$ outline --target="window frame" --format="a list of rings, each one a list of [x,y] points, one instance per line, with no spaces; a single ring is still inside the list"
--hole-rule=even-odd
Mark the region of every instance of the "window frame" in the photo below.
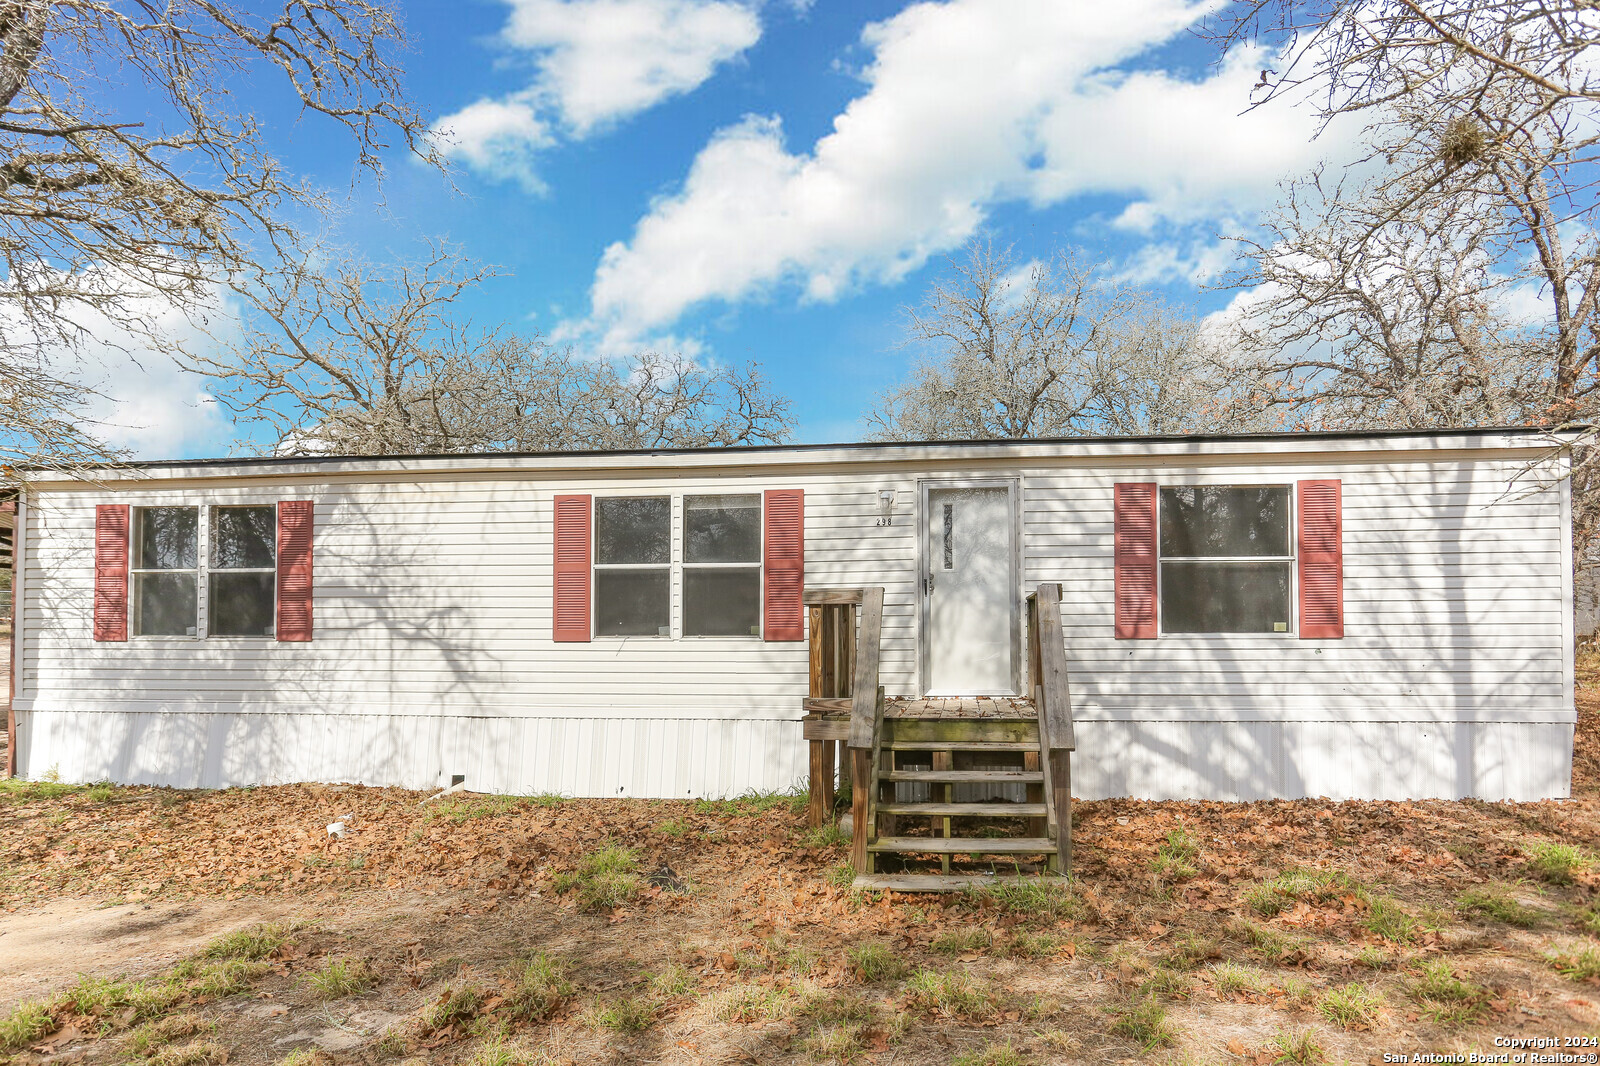
[[[216,503],[207,502],[197,503],[151,502],[130,504],[128,547],[129,614],[127,639],[131,641],[200,641],[211,640],[276,641],[279,601],[277,585],[280,546],[277,541],[278,499],[266,502]],[[214,634],[210,632],[210,577],[211,573],[271,573],[273,577],[273,632],[269,634]],[[273,562],[271,567],[228,568],[210,566],[212,513],[217,509],[248,508],[272,508],[274,525]],[[192,574],[196,582],[196,625],[194,634],[142,634],[135,631],[134,621],[137,575],[171,573]],[[189,508],[197,511],[196,568],[180,570],[137,567],[139,511],[159,508]]]
[[[1298,503],[1295,481],[1262,480],[1232,480],[1222,482],[1200,481],[1157,481],[1156,486],[1156,511],[1154,528],[1156,556],[1156,576],[1155,589],[1158,638],[1170,637],[1205,638],[1257,638],[1280,639],[1297,637],[1299,622],[1298,599]],[[1285,562],[1288,567],[1288,620],[1283,631],[1231,632],[1227,631],[1169,631],[1166,627],[1168,614],[1164,607],[1164,565],[1166,561],[1183,562]],[[1288,498],[1287,523],[1287,556],[1168,556],[1161,549],[1161,530],[1163,490],[1172,488],[1219,489],[1283,488]]]
[[[765,640],[766,616],[765,612],[766,516],[765,495],[758,489],[752,492],[735,492],[709,487],[700,491],[661,493],[622,492],[591,496],[590,545],[590,621],[592,641],[650,640],[655,641],[728,641],[760,642]],[[753,634],[693,635],[684,633],[684,573],[690,569],[748,569],[756,571],[758,592],[758,632]],[[702,496],[755,496],[760,527],[760,545],[755,563],[686,563],[687,498]],[[603,564],[598,562],[599,510],[603,499],[667,498],[670,502],[669,559],[667,563],[647,564]],[[668,571],[668,634],[606,634],[598,630],[598,582],[593,576],[602,570],[664,569]]]

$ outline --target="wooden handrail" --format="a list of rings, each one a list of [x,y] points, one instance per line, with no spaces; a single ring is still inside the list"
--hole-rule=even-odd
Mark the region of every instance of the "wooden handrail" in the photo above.
[[[848,744],[851,749],[872,749],[875,737],[875,721],[879,684],[880,648],[884,591],[880,586],[863,590],[856,648],[855,667],[851,691],[853,700]]]
[[[838,769],[851,779],[855,775],[855,752],[870,752],[877,732],[882,699],[879,672],[884,589],[880,588],[809,588],[802,590],[802,602],[809,612],[810,684],[804,707],[809,716],[848,712],[850,716],[839,754],[845,762]],[[810,742],[810,823],[819,827],[831,819],[833,807],[834,739],[813,738]]]
[[[1058,847],[1053,861],[1058,873],[1068,874],[1071,867],[1071,753],[1075,748],[1075,734],[1071,705],[1069,679],[1060,611],[1061,587],[1058,583],[1043,583],[1027,600],[1029,676],[1033,687],[1039,726],[1041,768],[1045,771],[1050,792],[1049,817]]]

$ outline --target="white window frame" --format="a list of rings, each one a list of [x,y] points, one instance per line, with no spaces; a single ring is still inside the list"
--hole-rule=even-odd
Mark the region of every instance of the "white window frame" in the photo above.
[[[757,617],[756,632],[747,634],[703,634],[689,635],[684,630],[686,615],[683,594],[677,597],[678,616],[675,620],[674,630],[682,639],[699,640],[761,640],[764,636],[765,614],[765,584],[764,575],[766,548],[766,534],[764,498],[761,491],[750,492],[705,491],[683,494],[681,498],[681,514],[675,543],[681,545],[678,551],[679,588],[690,570],[755,570],[757,585]],[[689,498],[726,497],[732,496],[753,496],[759,524],[758,551],[755,562],[711,563],[691,563],[687,561],[686,537]]]
[[[1190,638],[1256,638],[1279,639],[1296,636],[1298,625],[1297,507],[1298,503],[1295,483],[1275,480],[1217,482],[1199,481],[1178,481],[1156,482],[1157,515],[1155,523],[1157,620],[1159,637]],[[1183,562],[1255,562],[1278,561],[1287,562],[1289,567],[1288,596],[1288,618],[1284,631],[1229,632],[1225,631],[1170,631],[1166,629],[1167,613],[1164,609],[1164,565],[1166,561]],[[1167,556],[1161,549],[1161,514],[1163,490],[1170,488],[1221,489],[1237,488],[1242,489],[1279,488],[1286,490],[1288,498],[1287,527],[1288,556]]]
[[[598,580],[590,580],[591,641],[652,640],[702,640],[763,641],[765,631],[765,583],[766,529],[764,498],[760,490],[752,492],[728,491],[709,488],[695,492],[650,493],[631,492],[592,496],[590,563],[592,575],[604,570],[632,570],[659,569],[669,571],[668,634],[604,634],[599,632],[597,610]],[[753,563],[685,563],[685,540],[688,498],[705,496],[756,496],[761,530],[759,559]],[[757,572],[758,594],[758,632],[754,634],[712,635],[687,635],[684,631],[684,571],[694,569],[753,569]],[[604,564],[598,562],[598,514],[601,501],[611,499],[638,499],[642,498],[669,499],[670,505],[669,562],[649,564],[634,563]]]
[[[278,599],[275,586],[273,600],[273,634],[211,634],[209,630],[210,614],[210,573],[272,573],[276,582],[279,547],[275,529],[272,567],[228,568],[210,566],[212,511],[219,509],[251,507],[273,509],[275,526],[279,501],[217,504],[155,501],[130,505],[129,556],[128,639],[140,641],[185,641],[218,640],[270,641],[276,639]],[[192,574],[196,582],[196,625],[194,634],[139,634],[134,631],[137,589],[136,577],[140,574]],[[189,508],[197,511],[196,568],[183,570],[143,568],[134,566],[137,558],[139,511],[160,508]]]
[[[674,559],[679,554],[675,541],[676,516],[679,505],[674,494],[650,493],[619,493],[605,496],[596,495],[591,498],[590,561],[591,575],[597,575],[602,571],[662,570],[668,573],[668,621],[666,634],[603,634],[598,631],[598,580],[592,577],[590,584],[590,606],[591,640],[655,640],[672,639],[676,634],[676,623],[678,591],[674,570]],[[600,504],[606,500],[622,500],[627,499],[668,499],[669,542],[668,561],[664,563],[599,563],[598,558],[598,533]]]

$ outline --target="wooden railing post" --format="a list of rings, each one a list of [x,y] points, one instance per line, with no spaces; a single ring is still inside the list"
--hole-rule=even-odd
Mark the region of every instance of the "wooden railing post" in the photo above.
[[[1061,586],[1054,582],[1039,585],[1037,593],[1029,597],[1029,635],[1030,679],[1034,687],[1039,726],[1041,761],[1047,775],[1046,787],[1050,792],[1049,812],[1054,824],[1057,848],[1052,865],[1059,874],[1068,875],[1071,869],[1072,828],[1070,759],[1075,743],[1068,674],[1060,613]]]
[[[872,786],[874,766],[879,755],[878,743],[884,698],[878,680],[884,589],[877,587],[863,590],[853,683],[851,718],[848,741],[852,765],[852,863],[858,875],[870,872],[870,856],[866,846],[875,835],[876,798]]]

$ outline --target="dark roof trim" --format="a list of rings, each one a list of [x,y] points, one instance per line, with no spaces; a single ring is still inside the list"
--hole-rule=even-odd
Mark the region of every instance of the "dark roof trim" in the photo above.
[[[1292,440],[1416,439],[1421,438],[1547,435],[1558,430],[1568,432],[1589,429],[1587,425],[1567,425],[1557,427],[1501,426],[1423,430],[1355,430],[1278,432],[1235,434],[1184,434],[968,440],[941,440],[639,449],[602,449],[532,452],[485,452],[263,456],[133,461],[117,464],[121,469],[152,469],[211,466],[220,467],[268,464],[313,464],[411,460],[512,459],[611,456],[665,457],[675,455],[800,453],[830,450],[865,451],[923,447],[992,447],[1010,445],[1060,445],[1278,442]],[[24,470],[47,470],[43,467],[18,467]]]

